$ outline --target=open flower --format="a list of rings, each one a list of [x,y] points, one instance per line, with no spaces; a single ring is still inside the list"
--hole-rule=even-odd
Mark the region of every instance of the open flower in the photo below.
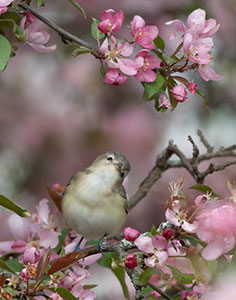
[[[22,32],[26,31],[26,35],[27,43],[28,44],[35,50],[42,53],[47,52],[51,52],[55,50],[56,49],[56,45],[49,46],[45,46],[45,44],[49,41],[50,37],[50,35],[47,31],[40,28],[42,24],[42,22],[38,19],[28,13],[28,14],[24,16],[21,20],[20,27],[22,31]]]
[[[160,68],[160,62],[158,58],[152,55],[149,55],[149,50],[141,50],[137,53],[136,58],[142,57],[144,61],[143,65],[141,67],[138,71],[138,73],[134,76],[138,81],[145,82],[151,82],[155,81],[156,77],[156,73],[151,69]]]
[[[133,37],[133,41],[140,45],[143,48],[148,49],[152,49],[154,48],[153,41],[158,35],[159,32],[157,26],[146,26],[144,19],[137,15],[136,15],[131,22],[131,33]]]
[[[111,43],[112,44],[108,45],[108,38],[106,38],[100,48],[100,52],[105,55],[106,55],[106,57],[105,61],[110,68],[119,68],[124,74],[129,75],[134,75],[138,72],[137,71],[143,64],[144,59],[141,57],[137,58],[134,62],[132,59],[125,58],[131,55],[133,51],[133,47],[128,43],[127,42],[123,43],[116,43],[116,38],[113,36],[111,36]]]
[[[110,9],[106,10],[102,13],[101,18],[102,21],[99,23],[98,28],[101,31],[106,34],[111,33],[116,33],[121,27],[124,20],[124,16],[123,11],[119,10],[114,16],[112,15],[115,11],[113,9]]]
[[[0,3],[0,15],[6,12],[7,10],[7,6],[11,4],[14,0],[1,0]]]

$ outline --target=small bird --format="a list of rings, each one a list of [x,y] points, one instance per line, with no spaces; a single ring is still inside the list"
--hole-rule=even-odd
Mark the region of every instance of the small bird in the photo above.
[[[110,237],[116,234],[121,228],[125,222],[128,211],[128,202],[125,190],[122,184],[130,169],[130,164],[126,157],[119,152],[108,152],[97,157],[89,167],[76,173],[71,179],[65,189],[62,199],[62,213],[69,227],[72,228],[87,239],[96,240],[105,236]]]

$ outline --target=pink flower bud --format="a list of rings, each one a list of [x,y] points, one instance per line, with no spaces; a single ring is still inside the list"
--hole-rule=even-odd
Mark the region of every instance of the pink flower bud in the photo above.
[[[167,228],[162,232],[162,236],[167,240],[168,240],[173,236],[173,232],[171,228]]]
[[[28,249],[27,247],[24,253],[22,258],[24,263],[25,264],[29,264],[27,263],[33,264],[38,262],[40,258],[40,251],[34,247],[29,247]]]
[[[124,233],[123,231],[125,239],[131,242],[133,242],[140,234],[138,230],[137,232],[137,230],[130,227],[127,227],[124,229]]]
[[[173,86],[172,93],[173,97],[175,101],[180,102],[184,102],[187,98],[187,93],[183,85],[184,84],[179,84],[181,85],[178,85],[174,87]]]
[[[133,253],[129,253],[131,254],[128,254],[126,258],[125,265],[127,268],[133,269],[138,265],[136,255]]]
[[[27,282],[28,278],[27,273],[27,268],[24,268],[23,270],[22,268],[21,275],[24,282]]]
[[[108,70],[105,75],[104,82],[108,84],[117,85],[123,85],[126,81],[128,78],[119,73],[116,69],[112,68]]]
[[[195,94],[196,92],[195,87],[196,89],[197,85],[195,83],[191,82],[188,84],[188,88],[191,94]]]

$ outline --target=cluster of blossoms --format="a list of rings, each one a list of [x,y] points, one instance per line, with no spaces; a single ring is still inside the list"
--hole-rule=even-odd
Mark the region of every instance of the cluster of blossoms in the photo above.
[[[219,200],[213,199],[211,193],[200,195],[194,200],[194,210],[187,210],[181,190],[183,186],[183,178],[175,182],[171,182],[170,185],[171,196],[165,214],[167,222],[163,222],[156,231],[153,230],[149,233],[141,234],[135,229],[128,227],[124,229],[124,236],[126,240],[133,242],[142,255],[145,268],[156,269],[150,280],[157,286],[161,286],[163,291],[167,291],[168,287],[173,286],[179,281],[183,284],[181,276],[189,276],[189,282],[184,284],[185,289],[180,292],[181,300],[194,299],[202,299],[201,297],[210,290],[210,282],[215,274],[211,270],[206,262],[215,261],[223,255],[226,257],[226,261],[230,262],[232,258],[230,254],[235,246],[236,238],[236,187],[228,182],[227,185],[232,194],[229,199]],[[126,267],[133,269],[138,266],[136,252],[127,255],[125,263]],[[155,293],[154,296],[159,297],[159,293]]]
[[[156,73],[152,70],[160,67],[160,62],[158,58],[150,54],[150,50],[154,48],[153,40],[158,36],[158,28],[155,26],[146,26],[145,21],[139,16],[135,16],[131,22],[131,30],[132,40],[128,42],[118,42],[113,34],[117,32],[121,27],[124,20],[124,16],[123,11],[119,11],[114,15],[114,10],[110,9],[103,12],[101,17],[101,21],[98,26],[98,29],[107,35],[100,48],[100,52],[106,57],[105,61],[109,68],[109,69],[106,73],[104,81],[109,84],[117,85],[121,85],[126,82],[127,76],[122,75],[117,69],[119,69],[124,75],[132,75],[138,80],[144,82],[153,82],[156,78]],[[133,44],[137,44],[143,48],[143,50],[138,51],[134,59],[129,58],[133,53],[134,49]]]
[[[189,69],[197,69],[204,80],[222,80],[221,76],[216,74],[214,70],[208,67],[209,64],[212,60],[211,53],[213,46],[212,36],[219,28],[219,24],[213,19],[206,20],[206,15],[205,11],[201,9],[197,9],[188,16],[187,23],[187,29],[182,21],[178,19],[165,23],[176,28],[169,39],[175,39],[177,30],[183,32],[181,43],[177,48],[173,55],[170,56],[171,62],[167,63],[162,54],[164,49],[155,49],[154,43],[158,36],[159,32],[157,26],[146,26],[145,22],[141,17],[136,15],[130,23],[132,39],[129,41],[118,41],[114,35],[121,27],[124,20],[124,13],[120,10],[115,14],[114,10],[110,9],[103,12],[98,28],[101,32],[105,34],[105,38],[100,48],[100,52],[105,56],[104,61],[109,68],[106,72],[104,82],[113,85],[123,85],[127,80],[127,75],[133,76],[139,81],[145,83],[151,83],[157,80],[157,74],[164,78],[162,87],[157,94],[158,104],[159,109],[172,109],[172,101],[183,102],[187,99],[187,90],[192,94],[196,93],[197,84],[179,76],[172,76],[172,82],[169,77],[172,73],[179,72],[183,73]],[[138,45],[142,48],[134,56],[134,46]],[[177,53],[183,51],[184,55],[180,58],[176,57]],[[177,85],[176,80],[182,82]],[[166,90],[168,90],[169,98],[167,94]],[[171,102],[168,98],[172,99]],[[183,63],[180,65],[176,64]]]
[[[210,68],[208,68],[208,64],[212,61],[211,53],[213,46],[213,42],[212,35],[218,31],[220,25],[216,23],[216,20],[211,18],[206,21],[206,12],[201,9],[197,9],[188,16],[187,21],[187,28],[181,20],[177,19],[167,22],[166,24],[174,27],[175,29],[173,33],[170,37],[170,39],[176,38],[176,32],[178,31],[183,32],[183,50],[186,57],[192,62],[198,65],[198,70],[203,79],[207,81],[210,80],[221,80],[222,78],[220,75],[216,74],[214,70]]]
[[[17,282],[14,280],[15,285],[14,289],[20,293],[23,293],[29,285],[33,286],[37,286],[37,274],[38,266],[43,255],[45,255],[49,248],[52,248],[49,261],[59,258],[61,249],[57,250],[57,246],[59,242],[59,237],[62,233],[56,221],[58,218],[58,213],[50,213],[47,199],[42,199],[37,207],[37,212],[28,218],[22,218],[15,214],[10,217],[8,223],[14,240],[4,242],[0,242],[0,255],[11,253],[19,256],[19,261],[22,267],[21,268],[20,277],[18,277]],[[60,300],[64,299],[55,291],[59,287],[69,290],[73,296],[82,299],[91,300],[95,298],[95,294],[93,290],[83,288],[81,281],[91,276],[85,267],[98,258],[91,257],[90,261],[88,260],[84,261],[83,263],[74,265],[70,270],[57,272],[55,275],[50,275],[49,280],[44,284],[43,293],[51,299]],[[80,238],[76,232],[69,232],[64,241],[64,253],[66,254],[71,252]],[[1,289],[0,294],[2,296],[6,294],[6,293],[12,297],[11,292],[14,296],[19,295],[11,291],[12,283],[7,286],[6,290]],[[39,300],[43,300],[48,299],[43,296],[33,296],[32,299]]]

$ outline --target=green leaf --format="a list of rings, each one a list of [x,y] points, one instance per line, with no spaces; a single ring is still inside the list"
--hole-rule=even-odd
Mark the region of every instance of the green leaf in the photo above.
[[[104,253],[102,257],[97,261],[99,265],[103,266],[104,267],[110,268],[119,281],[121,285],[125,298],[129,300],[130,298],[129,293],[125,280],[125,272],[123,267],[122,267],[117,264],[115,269],[111,267],[112,262],[112,258],[113,259],[117,261],[118,260],[117,256],[113,253]]]
[[[42,6],[43,4],[44,6],[44,1],[42,0],[36,0],[36,5],[38,8]]]
[[[174,267],[169,265],[166,265],[171,269],[174,279],[177,280],[179,283],[184,284],[191,284],[195,277],[194,274],[189,274],[183,273]]]
[[[215,273],[216,273],[218,265],[218,261],[216,260],[212,260],[214,261],[207,261],[207,264],[210,271],[213,276]],[[232,265],[232,260],[231,263]]]
[[[94,39],[98,41],[106,36],[105,35],[105,34],[101,32],[98,28],[98,24],[101,22],[95,18],[91,18],[93,19],[93,22],[91,26],[91,33]]]
[[[30,213],[26,210],[23,209],[18,206],[13,202],[9,199],[2,195],[0,195],[0,206],[2,206],[14,212],[20,216],[23,217],[29,217],[30,215]],[[1,46],[0,48],[1,50]],[[1,57],[1,53],[0,55]]]
[[[61,231],[61,233],[59,237],[59,242],[58,244],[53,250],[58,253],[60,250],[62,246],[69,231],[69,229],[67,228],[63,228]]]
[[[7,12],[1,15],[0,18],[1,19],[10,19],[14,21],[15,21],[16,24],[20,24],[21,18],[19,14],[15,12],[11,11],[7,11]]]
[[[145,297],[149,296],[151,291],[152,291],[154,290],[150,287],[145,287],[147,288],[142,288],[141,293],[141,295]]]
[[[15,274],[14,270],[5,263],[7,262],[4,262],[1,258],[0,260],[0,269],[3,269],[11,273]]]
[[[6,66],[11,53],[11,46],[8,40],[2,35],[0,35],[0,71],[2,71],[4,70]]]
[[[72,55],[72,56],[76,57],[83,54],[91,53],[92,50],[90,50],[86,48],[80,47],[81,48],[77,48],[73,50]]]
[[[200,88],[195,87],[195,90],[198,95],[202,98],[204,99],[206,106],[208,106],[208,101],[205,94],[204,93],[204,92],[199,89]]]
[[[9,259],[4,262],[7,264],[8,268],[9,267],[15,272],[19,272],[23,269],[23,265],[18,262],[20,261],[16,258],[11,258],[13,259]]]
[[[149,98],[150,98],[160,90],[164,83],[164,78],[158,73],[157,72],[157,76],[155,81],[150,83],[148,83],[144,82],[143,84],[145,91],[147,94]]]
[[[83,8],[82,8],[80,4],[72,0],[69,0],[70,3],[74,6],[81,12],[85,19],[87,17],[85,12]]]
[[[72,295],[70,291],[64,288],[57,288],[56,291],[63,299],[68,300],[78,300],[78,298],[76,298],[76,297]]]
[[[164,50],[165,48],[165,42],[164,41],[160,36],[159,34],[158,37],[153,41],[155,46],[156,46],[157,50],[158,49]]]
[[[88,285],[83,285],[83,289],[92,289],[98,286],[97,284],[86,284]]]
[[[151,277],[153,273],[153,270],[150,268],[148,268],[144,270],[140,275],[139,280],[139,284],[141,285],[145,285]]]
[[[193,189],[201,192],[205,194],[208,192],[209,194],[210,192],[212,196],[220,199],[222,199],[224,198],[220,195],[214,192],[209,186],[201,184],[198,184],[194,185],[188,188],[189,189]]]

